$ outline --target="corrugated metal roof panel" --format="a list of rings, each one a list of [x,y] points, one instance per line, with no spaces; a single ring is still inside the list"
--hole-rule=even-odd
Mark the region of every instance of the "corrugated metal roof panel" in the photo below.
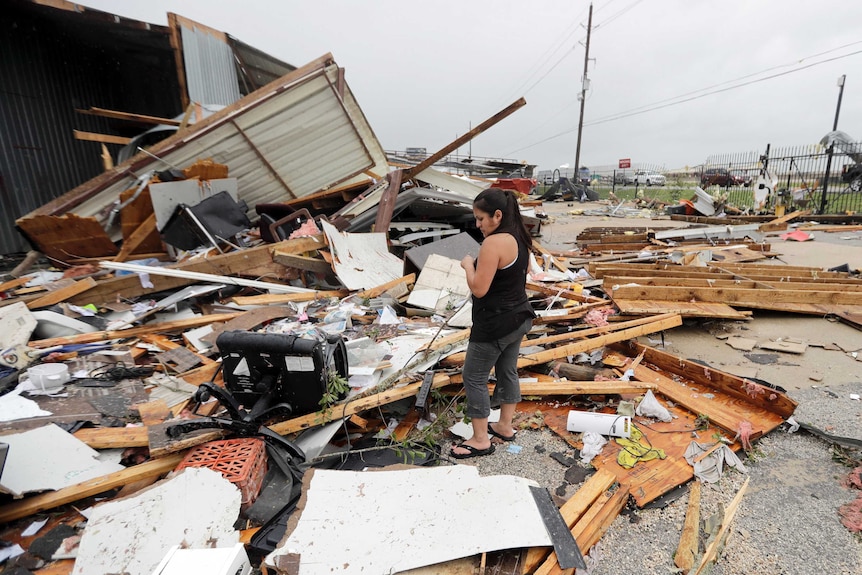
[[[113,170],[88,182],[29,215],[75,213],[81,216],[98,216],[133,182],[133,175],[174,166],[185,167],[199,159],[210,158],[229,167],[230,176],[238,179],[238,197],[249,205],[250,211],[257,203],[275,203],[320,192],[338,185],[370,182],[371,178],[366,172],[382,178],[389,170],[385,154],[346,84],[342,85],[343,99],[336,88],[339,71],[331,56],[327,55],[283,77],[197,124],[149,149],[149,153],[164,159],[165,164],[146,154],[139,154]]]
[[[181,29],[184,62],[188,94],[191,101],[207,104],[230,105],[240,99],[240,95],[233,52],[225,40],[214,36],[209,31],[192,28],[182,24]]]

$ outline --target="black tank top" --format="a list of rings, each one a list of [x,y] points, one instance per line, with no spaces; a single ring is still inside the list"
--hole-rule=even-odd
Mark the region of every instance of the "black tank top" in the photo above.
[[[518,256],[514,263],[506,268],[496,270],[487,294],[480,298],[472,296],[473,308],[472,315],[473,325],[471,330],[470,341],[484,342],[496,340],[510,333],[522,325],[526,319],[536,317],[526,295],[525,283],[529,259],[529,250],[522,242],[518,241]]]

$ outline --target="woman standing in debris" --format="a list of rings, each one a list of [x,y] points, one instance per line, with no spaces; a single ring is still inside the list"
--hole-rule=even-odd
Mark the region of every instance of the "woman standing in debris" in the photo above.
[[[516,405],[521,399],[517,368],[518,354],[521,340],[530,329],[534,313],[527,299],[525,287],[530,251],[531,239],[520,213],[516,197],[508,190],[489,188],[479,194],[472,205],[477,227],[485,237],[476,260],[468,255],[461,260],[472,295],[473,310],[472,315],[473,323],[463,371],[463,379],[467,400],[466,415],[471,418],[473,434],[471,438],[452,447],[451,456],[460,459],[491,454],[495,450],[490,438],[494,436],[506,441],[514,441],[515,433],[512,423]],[[490,403],[487,386],[492,367],[496,375],[494,399],[501,407],[500,421],[494,424],[489,423]]]

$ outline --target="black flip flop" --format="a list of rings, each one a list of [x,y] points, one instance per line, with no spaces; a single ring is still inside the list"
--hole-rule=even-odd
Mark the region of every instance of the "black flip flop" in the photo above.
[[[490,421],[487,428],[489,435],[496,437],[506,442],[514,441],[515,437],[515,434],[509,436],[505,436],[495,431],[492,427]]]
[[[492,443],[488,449],[479,449],[461,442],[452,448],[460,448],[465,449],[469,452],[465,454],[457,453],[451,450],[450,451],[451,456],[457,459],[464,459],[488,455],[494,453],[495,448]]]

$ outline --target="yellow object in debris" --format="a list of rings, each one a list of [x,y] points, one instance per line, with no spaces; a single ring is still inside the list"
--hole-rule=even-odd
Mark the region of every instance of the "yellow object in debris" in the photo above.
[[[775,208],[775,216],[780,218],[784,216],[785,214],[785,206],[783,205],[776,205]]]
[[[643,436],[642,432],[636,427],[632,425],[630,438],[615,438],[616,443],[622,447],[617,459],[618,464],[624,468],[629,469],[633,467],[638,461],[649,461],[657,458],[662,459],[666,459],[666,453],[661,449],[654,448],[648,444],[642,442]]]

